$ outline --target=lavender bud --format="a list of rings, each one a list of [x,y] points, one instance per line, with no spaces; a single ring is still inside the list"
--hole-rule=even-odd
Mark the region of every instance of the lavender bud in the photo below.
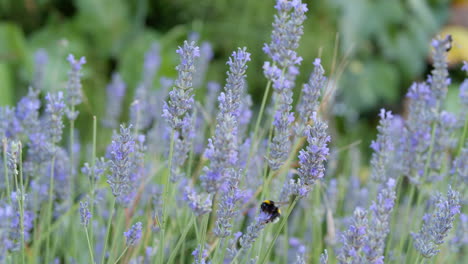
[[[378,132],[377,139],[376,141],[372,141],[371,147],[374,151],[372,155],[371,163],[372,169],[371,178],[375,181],[379,183],[384,183],[389,175],[390,168],[393,166],[393,155],[395,148],[393,142],[392,128],[393,116],[391,112],[381,109],[380,116],[380,122],[377,128]]]
[[[367,238],[368,227],[367,218],[367,212],[359,207],[355,209],[353,219],[353,223],[349,226],[348,230],[344,232],[342,237],[343,241],[343,246],[339,252],[337,258],[339,263],[366,263],[365,258],[361,255],[365,242]]]
[[[134,163],[133,156],[135,152],[135,140],[131,132],[131,126],[127,127],[121,125],[119,134],[114,134],[113,139],[108,151],[108,154],[110,158],[109,165],[110,175],[109,173],[107,182],[110,186],[113,194],[121,203],[132,190],[131,174],[134,167]]]
[[[63,94],[60,90],[57,94],[47,94],[45,98],[47,102],[46,107],[46,112],[48,115],[47,124],[48,122],[48,130],[50,134],[52,143],[57,144],[61,139],[64,126],[62,119],[66,106],[63,100]]]
[[[449,186],[447,197],[443,197],[440,193],[433,198],[437,199],[435,210],[432,214],[426,214],[423,219],[423,223],[421,229],[418,233],[411,233],[414,240],[414,247],[426,258],[430,258],[436,255],[439,251],[438,246],[444,243],[444,240],[452,226],[456,215],[460,213],[459,193],[455,191]]]
[[[325,72],[321,64],[321,59],[316,58],[314,62],[314,72],[310,75],[308,83],[304,84],[302,90],[302,94],[299,102],[296,108],[298,113],[299,119],[296,123],[295,130],[296,134],[302,136],[306,125],[309,123],[309,120],[313,113],[318,111],[319,99],[321,92],[324,88],[326,84],[326,77],[323,76]]]
[[[237,208],[237,204],[243,197],[239,187],[240,172],[234,169],[230,169],[226,172],[227,176],[226,185],[226,189],[222,192],[217,213],[218,217],[216,221],[216,226],[214,230],[215,235],[219,237],[226,237],[231,235],[232,230],[232,226],[231,222],[236,214],[238,213]]]
[[[91,212],[90,212],[88,207],[88,203],[89,202],[85,201],[86,202],[80,201],[80,210],[79,208],[80,216],[80,220],[82,225],[86,227],[87,227],[92,216]]]
[[[429,80],[431,89],[434,94],[436,99],[440,102],[445,98],[450,82],[447,66],[447,51],[451,48],[452,42],[452,38],[449,34],[443,39],[435,39],[431,42],[434,49],[433,54],[433,62],[434,68],[431,72],[431,76]]]
[[[142,236],[142,223],[140,222],[138,222],[132,226],[128,231],[124,232],[124,236],[126,237],[126,245],[129,246],[133,246],[137,244],[141,238]]]
[[[369,263],[383,263],[386,237],[390,231],[390,215],[395,203],[396,196],[395,187],[395,181],[393,178],[389,178],[385,186],[378,193],[376,201],[374,201],[370,207],[371,215],[371,221],[369,225],[368,236],[364,250]]]
[[[253,244],[260,234],[260,232],[264,229],[266,225],[266,221],[272,216],[268,214],[262,211],[261,211],[259,215],[254,222],[251,223],[247,228],[246,232],[240,238],[240,244],[243,250],[247,250],[251,248],[252,244]]]
[[[180,56],[181,63],[175,68],[178,72],[178,78],[176,79],[174,88],[169,94],[169,100],[164,104],[163,111],[163,116],[173,129],[180,129],[184,124],[183,120],[185,115],[189,114],[192,109],[193,101],[193,92],[192,81],[195,70],[195,66],[194,64],[195,58],[200,56],[199,49],[194,42],[189,44],[186,40],[183,46],[178,48],[177,52]]]
[[[211,212],[212,208],[212,199],[210,194],[197,194],[195,190],[189,187],[186,187],[184,193],[184,199],[195,214],[195,215],[200,216]]]
[[[307,137],[308,145],[307,147],[299,152],[299,170],[298,168],[299,177],[304,185],[310,188],[314,185],[317,180],[323,178],[325,169],[324,162],[326,161],[329,154],[329,149],[327,145],[330,141],[330,137],[326,131],[328,127],[327,124],[321,121],[317,117],[315,112],[312,118],[314,122],[313,126],[307,126],[305,133]]]
[[[214,135],[208,142],[208,146],[205,152],[205,156],[211,161],[210,166],[203,169],[203,173],[201,177],[202,185],[207,192],[214,192],[218,189],[220,185],[225,179],[225,169],[238,167],[239,158],[238,155],[239,148],[238,137],[238,122],[240,114],[241,95],[243,91],[246,77],[245,72],[247,68],[246,64],[250,59],[250,53],[246,52],[246,48],[240,49],[233,53],[228,62],[229,70],[225,88],[218,98],[219,104],[219,112],[217,116],[217,123]]]
[[[81,83],[82,73],[81,74],[82,65],[86,63],[85,57],[81,57],[78,61],[72,54],[69,54],[67,58],[69,62],[71,67],[71,71],[69,73],[69,78],[66,89],[67,94],[66,100],[69,107],[72,107],[67,110],[67,117],[71,120],[75,120],[78,114],[78,111],[73,110],[75,106],[82,102],[82,87]]]

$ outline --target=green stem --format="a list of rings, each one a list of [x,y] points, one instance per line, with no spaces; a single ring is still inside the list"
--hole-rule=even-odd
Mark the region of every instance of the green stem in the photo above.
[[[89,236],[87,227],[85,225],[85,232],[87,240],[88,248],[90,254],[91,262],[93,264],[95,263],[94,258],[93,250],[92,247],[91,242]]]
[[[198,256],[201,261],[203,253],[203,252],[206,240],[207,227],[210,213],[206,213],[208,214],[203,215],[202,222],[202,227],[200,245],[199,256]]]
[[[26,263],[25,260],[25,250],[24,229],[24,200],[23,198],[25,194],[24,193],[23,177],[22,158],[22,145],[20,141],[18,145],[19,153],[18,151],[19,160],[19,164],[18,169],[19,167],[20,189],[20,199],[17,198],[19,203],[20,209],[20,214],[21,220],[20,218],[21,234],[21,240],[22,248],[21,246],[22,264]]]
[[[267,260],[270,252],[279,236],[282,229],[285,225],[287,222],[288,218],[299,199],[298,197],[295,197],[291,205],[289,206],[288,210],[282,219],[280,223],[280,225],[276,230],[276,232],[272,241],[271,241],[269,246],[267,250],[261,259],[258,263],[262,264],[266,263]]]
[[[4,173],[5,177],[6,185],[8,200],[10,204],[12,203],[11,196],[11,192],[9,180],[7,161],[7,140],[5,137],[2,139],[3,147],[3,157]]]
[[[173,263],[174,260],[177,255],[179,249],[182,244],[182,242],[185,242],[185,239],[188,232],[191,228],[195,221],[195,219],[192,215],[190,222],[183,231],[175,247],[172,251],[168,261],[167,263],[169,264]]]
[[[169,172],[165,174],[163,181],[164,186],[163,195],[162,221],[161,225],[160,236],[160,242],[159,259],[159,263],[162,264],[164,260],[165,233],[166,229],[167,213],[167,203],[169,198],[168,196],[170,189],[171,179],[170,181],[172,174],[172,161],[174,149],[174,142],[175,132],[173,129],[171,133],[170,145],[170,149],[168,163]]]
[[[111,243],[110,253],[108,261],[109,262],[112,260],[116,250],[118,249],[118,245],[120,244],[121,240],[117,239],[113,239]],[[115,227],[115,231],[112,232],[115,234],[121,234],[121,230],[125,217],[125,215],[120,215],[116,214],[117,219],[117,223]]]
[[[115,207],[116,201],[115,196],[112,200],[111,208],[111,212],[109,216],[108,223],[107,222],[106,236],[104,242],[104,246],[101,258],[101,262],[100,263],[104,264],[105,254],[106,256],[107,245],[109,238],[110,233],[110,229],[113,217],[115,211]]]
[[[463,147],[464,147],[465,141],[468,131],[468,113],[465,118],[465,122],[461,138],[459,145],[458,152],[457,150],[457,155],[459,156]]]
[[[50,172],[49,191],[48,205],[47,216],[47,224],[48,229],[49,229],[53,221],[53,200],[54,180],[54,171],[56,155],[55,150],[55,146],[54,146]],[[47,263],[49,263],[50,245],[50,239],[52,231],[47,234],[46,241],[46,257],[45,259]],[[52,142],[55,142],[55,139],[52,139]]]
[[[93,125],[92,144],[92,148],[91,167],[92,172],[91,170],[90,186],[91,192],[90,211],[91,215],[94,215],[94,210],[95,188],[95,180],[96,174],[95,176],[96,156],[96,145],[97,125],[97,121],[96,116],[93,116]],[[91,239],[91,247],[93,244],[94,239],[93,225],[90,225],[89,232]]]
[[[128,247],[127,245],[121,254],[114,263],[115,264],[119,263],[118,262],[124,255],[128,249]]]

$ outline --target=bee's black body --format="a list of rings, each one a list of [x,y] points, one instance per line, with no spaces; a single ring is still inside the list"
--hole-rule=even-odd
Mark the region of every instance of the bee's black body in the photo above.
[[[281,213],[280,209],[275,205],[274,201],[269,200],[265,200],[261,205],[260,209],[261,209],[262,212],[266,213],[270,216],[266,222],[267,223],[273,222],[274,223],[278,221],[280,217]]]

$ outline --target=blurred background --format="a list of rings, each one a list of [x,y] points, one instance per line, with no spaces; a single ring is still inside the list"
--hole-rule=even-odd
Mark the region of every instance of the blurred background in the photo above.
[[[86,57],[83,81],[85,101],[80,107],[80,115],[77,122],[83,140],[89,140],[92,115],[102,118],[106,105],[106,86],[110,81],[113,72],[119,72],[127,85],[124,110],[131,104],[135,88],[142,79],[144,56],[154,42],[159,43],[162,63],[154,82],[154,89],[158,89],[160,76],[175,78],[176,74],[174,67],[179,62],[175,50],[187,38],[198,39],[199,43],[210,42],[214,54],[204,80],[223,82],[227,68],[225,63],[229,55],[239,46],[246,46],[252,55],[248,73],[248,88],[253,98],[254,107],[258,107],[266,84],[261,65],[267,58],[262,51],[263,43],[269,42],[274,12],[274,0],[133,0],[0,0],[0,105],[14,105],[26,92],[36,71],[44,72],[44,90],[62,89],[65,85],[69,68],[66,57],[69,53]],[[344,142],[334,142],[338,146],[361,140],[361,149],[369,153],[369,143],[375,137],[378,110],[383,107],[404,115],[405,111],[405,94],[412,81],[423,80],[430,71],[430,40],[439,34],[452,34],[455,43],[450,55],[450,66],[452,85],[448,98],[449,109],[456,111],[458,87],[465,75],[460,71],[461,62],[468,59],[468,0],[449,1],[445,0],[305,0],[309,8],[299,53],[304,58],[297,86],[306,81],[311,71],[314,58],[321,57],[327,74],[337,86],[335,101],[330,109],[334,116],[336,133],[347,136],[338,138]],[[204,84],[197,92],[197,97],[203,97],[206,89]],[[128,121],[128,109],[120,121]]]

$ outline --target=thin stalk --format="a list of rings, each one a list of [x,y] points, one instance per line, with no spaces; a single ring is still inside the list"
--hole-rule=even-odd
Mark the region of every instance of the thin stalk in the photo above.
[[[108,261],[109,262],[111,261],[113,257],[115,252],[118,248],[119,244],[120,244],[121,240],[117,239],[114,239],[111,244],[111,249]],[[125,218],[125,214],[121,216],[117,215],[117,226],[116,224],[115,229],[114,233],[117,234],[121,234],[120,231]],[[117,242],[117,245],[113,245],[116,244]]]
[[[269,254],[271,251],[275,243],[279,236],[282,229],[285,225],[287,222],[288,218],[292,211],[295,206],[299,200],[300,199],[296,196],[291,204],[288,209],[286,213],[282,219],[280,223],[280,225],[276,230],[273,240],[271,241],[269,246],[267,250],[261,259],[258,263],[263,264],[267,261]]]
[[[165,235],[167,216],[167,208],[168,196],[170,189],[171,182],[170,179],[172,175],[171,170],[172,172],[172,161],[174,149],[174,143],[175,131],[173,130],[172,129],[170,143],[170,148],[168,164],[169,171],[165,176],[163,180],[164,188],[163,193],[163,197],[162,220],[160,234],[160,244],[159,257],[159,261],[158,263],[162,264],[164,260],[164,251],[165,239]]]
[[[88,248],[90,254],[91,262],[93,264],[95,263],[94,258],[93,250],[92,247],[91,242],[89,236],[87,227],[84,227],[87,240]]]
[[[173,263],[175,258],[179,252],[180,251],[178,251],[182,244],[182,242],[185,242],[185,239],[188,232],[191,228],[195,221],[195,219],[192,215],[190,222],[183,231],[176,245],[173,249],[167,263],[169,264]]]
[[[465,118],[465,122],[462,134],[459,145],[457,153],[458,157],[460,155],[462,148],[463,148],[466,141],[465,140],[468,133],[468,113]]]
[[[400,176],[397,180],[397,184],[396,189],[397,199],[395,203],[395,205],[394,212],[396,213],[391,214],[391,218],[390,227],[391,228],[395,226],[395,222],[398,216],[399,203],[400,204],[401,203],[401,199],[403,195],[400,195],[402,186],[403,185],[402,183],[404,179],[404,177]],[[385,248],[384,252],[384,256],[388,256],[387,255],[390,249],[391,243],[392,245],[393,233],[395,232],[389,232],[388,239]]]
[[[48,205],[47,214],[47,226],[49,230],[51,228],[50,227],[53,221],[53,201],[54,179],[54,171],[56,155],[55,150],[55,146],[54,146],[50,172],[49,191]],[[50,237],[52,232],[47,233],[46,242],[46,257],[45,259],[47,263],[49,262],[50,246]],[[55,139],[53,137],[52,142],[55,142]]]
[[[104,241],[104,246],[101,258],[101,262],[99,263],[104,263],[105,255],[106,255],[107,245],[109,238],[110,233],[110,229],[113,217],[115,210],[116,199],[115,196],[112,200],[111,209],[111,213],[110,213],[107,225],[106,233],[106,237]]]
[[[92,145],[92,149],[91,166],[92,170],[91,173],[90,186],[91,192],[90,211],[91,215],[94,215],[94,208],[95,188],[95,180],[96,174],[95,176],[96,156],[96,146],[97,126],[97,121],[96,116],[93,116],[93,124]],[[91,239],[91,246],[93,246],[93,237],[94,239],[93,232],[93,225],[90,225],[89,231]]]
[[[204,248],[206,240],[207,227],[210,213],[206,213],[208,214],[203,215],[202,222],[202,227],[200,245],[199,256],[198,256],[200,260],[202,257]]]
[[[24,198],[23,200],[24,194],[23,176],[22,159],[22,145],[20,141],[19,144],[19,163],[18,170],[19,168],[20,188],[20,199],[17,197],[20,207],[20,214],[21,220],[20,218],[21,236],[21,247],[22,263],[26,263],[25,260],[25,250],[24,229]]]
[[[11,191],[10,187],[8,171],[7,160],[7,140],[5,137],[2,139],[3,147],[3,158],[4,172],[6,184],[7,193],[9,204],[11,204],[12,203],[11,198]]]
[[[119,263],[118,262],[124,255],[128,249],[128,247],[127,245],[121,254],[114,263],[115,264]]]

